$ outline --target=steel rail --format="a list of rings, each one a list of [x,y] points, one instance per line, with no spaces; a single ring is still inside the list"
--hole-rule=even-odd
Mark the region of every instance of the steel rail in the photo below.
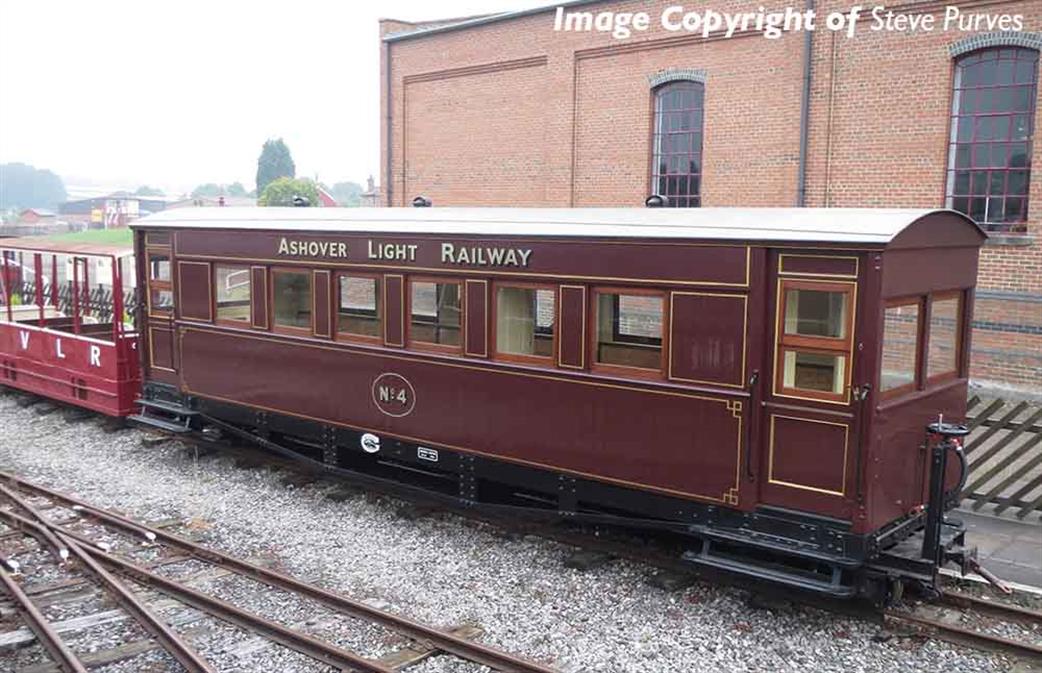
[[[67,561],[69,556],[69,551],[59,539],[45,526],[38,529],[38,534],[43,542],[52,548],[60,563]],[[30,504],[7,487],[0,483],[0,493],[6,497],[16,506],[23,511],[29,514],[30,518],[42,521],[45,521],[41,514]]]
[[[238,572],[270,586],[305,596],[332,608],[381,625],[406,635],[415,640],[429,642],[442,651],[496,670],[514,673],[558,673],[554,669],[446,632],[306,583],[284,574],[204,547],[172,533],[142,525],[126,518],[46,487],[34,484],[9,473],[0,471],[0,477],[25,489],[80,508],[81,512],[91,515],[100,514],[112,525],[129,530],[146,530],[156,535],[156,541],[180,548],[198,558]]]
[[[884,619],[906,623],[921,627],[926,627],[934,631],[943,639],[960,644],[969,644],[976,647],[992,650],[1001,650],[1031,660],[1042,661],[1042,646],[1027,643],[996,635],[959,626],[923,616],[887,610],[884,614]]]
[[[170,627],[128,590],[125,586],[94,560],[89,552],[60,532],[57,536],[65,543],[75,557],[83,563],[109,590],[121,607],[129,613],[155,638],[158,643],[190,673],[217,673],[215,669],[193,648],[189,645]]]
[[[16,524],[24,530],[34,530],[40,535],[48,534],[54,538],[86,567],[99,583],[116,601],[131,616],[175,659],[190,673],[216,673],[215,669],[164,622],[88,554],[63,527],[48,520],[38,511],[9,489],[0,487],[2,494],[34,517],[30,520],[14,513],[0,510],[0,515],[8,524]],[[94,542],[87,540],[88,545],[97,546]]]
[[[61,670],[65,673],[87,673],[87,668],[64,642],[37,607],[33,603],[5,568],[0,567],[0,581],[4,586],[6,591],[13,599],[24,620],[41,644]]]
[[[347,650],[289,628],[152,572],[136,564],[100,550],[93,550],[88,553],[118,572],[155,589],[179,601],[244,629],[262,634],[267,638],[314,659],[338,668],[369,673],[394,673],[392,669]]]
[[[45,522],[47,521],[38,510],[16,493],[2,483],[0,483],[0,493],[6,496],[35,518]],[[129,522],[123,527],[131,530],[140,536],[151,542],[155,540],[155,535],[151,532],[134,525],[133,522]],[[93,517],[105,521],[110,517],[107,512],[98,512]],[[0,473],[3,479],[11,483],[19,483],[13,479],[11,475]],[[70,509],[77,512],[82,508],[78,505],[71,505]]]
[[[46,523],[68,540],[78,544],[77,548],[94,561],[100,561],[118,572],[212,616],[245,629],[259,633],[276,642],[312,658],[340,669],[373,673],[394,673],[391,669],[346,650],[300,633],[152,572],[143,567],[110,554],[84,534],[66,529],[57,524]],[[8,511],[0,510],[0,518],[10,523],[17,523],[26,528],[39,529],[45,525]]]
[[[941,602],[955,607],[972,609],[1004,619],[1009,619],[1042,626],[1042,611],[1037,611],[1024,607],[1003,602],[988,601],[981,598],[960,592],[945,590],[941,590]]]

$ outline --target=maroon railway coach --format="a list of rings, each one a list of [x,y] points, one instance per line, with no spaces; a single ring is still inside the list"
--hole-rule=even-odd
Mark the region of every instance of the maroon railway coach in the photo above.
[[[469,504],[670,530],[691,537],[690,561],[839,595],[875,591],[888,576],[935,579],[938,562],[959,552],[963,533],[955,522],[943,522],[940,556],[909,551],[925,525],[931,466],[926,423],[965,416],[970,325],[979,249],[985,236],[972,221],[953,211],[862,209],[329,209],[227,208],[165,211],[133,223],[139,272],[148,297],[140,304],[146,413],[139,420],[171,429],[196,429],[209,424],[302,454],[346,474],[405,483]],[[948,488],[959,478],[952,461]]]

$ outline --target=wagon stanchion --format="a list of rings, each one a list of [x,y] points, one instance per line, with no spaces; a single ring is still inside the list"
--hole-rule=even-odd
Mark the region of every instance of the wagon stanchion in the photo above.
[[[38,313],[38,326],[43,327],[45,323],[44,294],[44,287],[42,257],[41,253],[34,253],[33,260],[35,279],[35,295],[34,300],[37,305]]]
[[[2,297],[4,301],[7,321],[14,322],[13,314],[11,284],[12,286],[12,275],[9,270],[8,259],[8,251],[0,251],[0,262],[2,262],[2,268],[0,268],[0,285],[2,285]]]

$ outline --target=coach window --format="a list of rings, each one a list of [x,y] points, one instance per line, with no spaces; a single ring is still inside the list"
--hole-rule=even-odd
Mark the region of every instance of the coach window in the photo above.
[[[595,290],[596,316],[594,363],[602,368],[623,367],[635,374],[651,375],[662,372],[663,364],[664,307],[665,301],[664,295],[656,291],[638,290]]]
[[[461,348],[461,333],[462,316],[461,283],[453,281],[445,281],[410,279],[410,307],[409,342],[414,345],[452,352],[459,352]]]
[[[779,349],[780,361],[776,382],[784,394],[820,399],[839,401],[845,399],[853,327],[852,304],[853,284],[793,281],[782,281]]]
[[[919,297],[889,301],[884,310],[884,325],[881,362],[880,391],[884,397],[891,397],[916,389],[919,366],[918,359],[918,345],[921,332],[921,309]]]
[[[339,275],[337,285],[338,294],[337,305],[337,338],[359,338],[363,340],[378,340],[381,335],[382,313],[379,278],[356,275]]]
[[[497,357],[507,360],[529,361],[540,364],[550,364],[553,359],[556,316],[556,291],[548,287],[521,285],[497,285],[495,311],[495,346]]]
[[[300,271],[280,269],[272,269],[272,297],[275,331],[310,335],[312,326],[312,298],[311,275],[310,271]]]
[[[929,319],[929,339],[927,353],[927,378],[930,382],[942,379],[953,378],[957,375],[959,358],[959,335],[961,323],[961,294],[947,293],[932,295]]]
[[[164,254],[148,253],[148,259],[149,313],[154,314],[168,314],[172,311],[174,304],[171,277],[171,264],[169,255]]]
[[[248,266],[226,265],[216,264],[214,268],[216,295],[216,317],[219,322],[226,321],[233,323],[249,323],[251,318],[251,271]]]

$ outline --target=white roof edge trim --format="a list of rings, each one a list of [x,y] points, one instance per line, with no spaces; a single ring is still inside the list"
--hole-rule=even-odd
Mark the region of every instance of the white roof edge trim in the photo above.
[[[327,233],[420,234],[602,238],[641,238],[866,243],[885,245],[906,228],[926,216],[948,213],[974,226],[984,239],[986,235],[971,219],[954,211],[939,209],[804,208],[708,208],[686,209],[588,208],[255,208],[190,208],[159,212],[131,223],[131,228],[164,228],[254,230]]]

